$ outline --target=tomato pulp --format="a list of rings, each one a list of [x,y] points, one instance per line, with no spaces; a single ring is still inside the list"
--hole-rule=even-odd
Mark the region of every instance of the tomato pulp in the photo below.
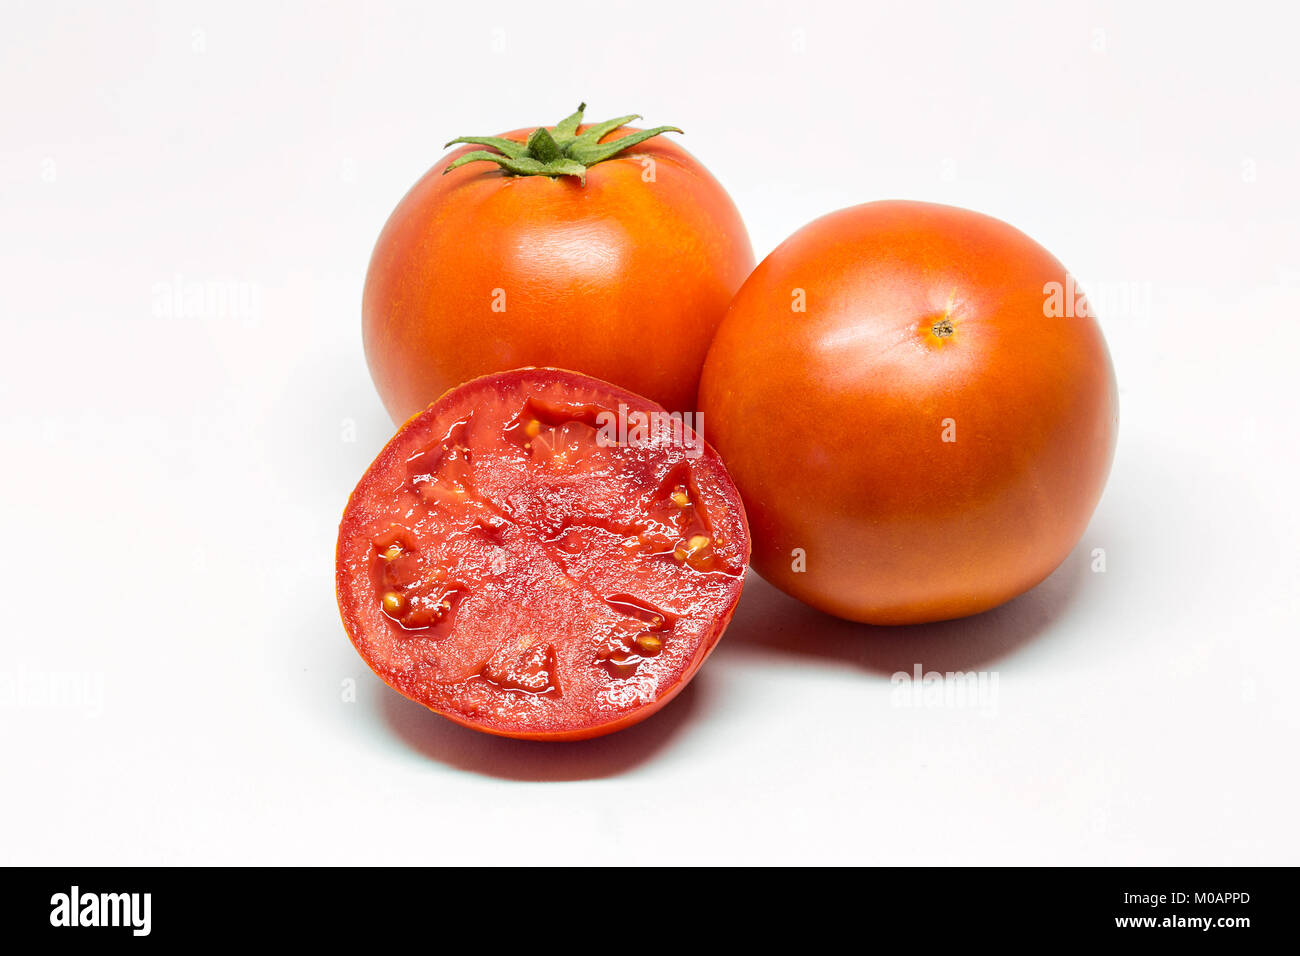
[[[618,730],[651,715],[686,685],[722,635],[741,593],[750,547],[743,505],[718,456],[679,418],[640,396],[589,377],[552,369],[528,368],[480,378],[455,389],[404,424],[365,473],[348,502],[338,534],[336,583],[341,616],[351,641],[375,673],[396,690],[464,726],[504,736],[557,740],[592,737]]]
[[[916,623],[970,615],[993,607],[1036,585],[1063,561],[1085,530],[1108,475],[1117,429],[1116,387],[1107,348],[1092,313],[1060,262],[1026,235],[999,220],[962,209],[918,202],[878,202],[833,213],[795,233],[762,262],[739,291],[711,346],[701,382],[700,403],[709,434],[744,496],[754,542],[754,566],[770,581],[806,603],[848,619],[879,624]]]

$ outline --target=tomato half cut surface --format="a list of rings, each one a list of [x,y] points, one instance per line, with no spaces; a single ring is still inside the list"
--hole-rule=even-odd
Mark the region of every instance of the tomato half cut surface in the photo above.
[[[358,652],[385,682],[408,697],[465,726],[513,738],[578,739],[610,733],[650,716],[685,686],[718,641],[739,600],[751,545],[740,496],[715,452],[688,425],[647,399],[588,376],[552,369],[528,368],[480,378],[456,388],[404,424],[360,480],[343,514],[337,548],[337,593],[343,623]]]

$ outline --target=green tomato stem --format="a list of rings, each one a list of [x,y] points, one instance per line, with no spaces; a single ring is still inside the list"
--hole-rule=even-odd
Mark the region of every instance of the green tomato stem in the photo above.
[[[608,160],[649,139],[667,132],[683,132],[677,127],[663,126],[637,132],[608,143],[599,142],[604,136],[641,117],[633,114],[595,124],[579,134],[586,106],[583,102],[576,111],[551,128],[537,127],[524,143],[497,137],[458,137],[446,145],[471,144],[490,148],[470,151],[444,167],[444,174],[468,163],[482,161],[493,162],[512,175],[574,176],[584,185],[588,167]]]

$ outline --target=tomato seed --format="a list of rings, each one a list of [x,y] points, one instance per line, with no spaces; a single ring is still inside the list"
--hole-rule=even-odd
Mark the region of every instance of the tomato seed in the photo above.
[[[649,656],[655,656],[661,652],[663,645],[661,639],[649,633],[642,633],[636,637],[635,644],[640,652]]]

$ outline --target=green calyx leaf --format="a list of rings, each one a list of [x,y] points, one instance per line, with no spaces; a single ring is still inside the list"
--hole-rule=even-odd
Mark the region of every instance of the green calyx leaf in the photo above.
[[[458,144],[470,144],[491,148],[471,151],[457,158],[443,170],[445,174],[468,163],[482,161],[493,162],[512,175],[576,176],[584,186],[587,169],[591,166],[609,159],[649,139],[667,132],[683,132],[677,127],[663,126],[637,132],[607,143],[599,142],[603,137],[640,117],[634,114],[595,124],[578,134],[586,107],[584,102],[577,110],[550,129],[539,127],[532,132],[525,143],[498,137],[459,137],[448,143],[448,147]]]

